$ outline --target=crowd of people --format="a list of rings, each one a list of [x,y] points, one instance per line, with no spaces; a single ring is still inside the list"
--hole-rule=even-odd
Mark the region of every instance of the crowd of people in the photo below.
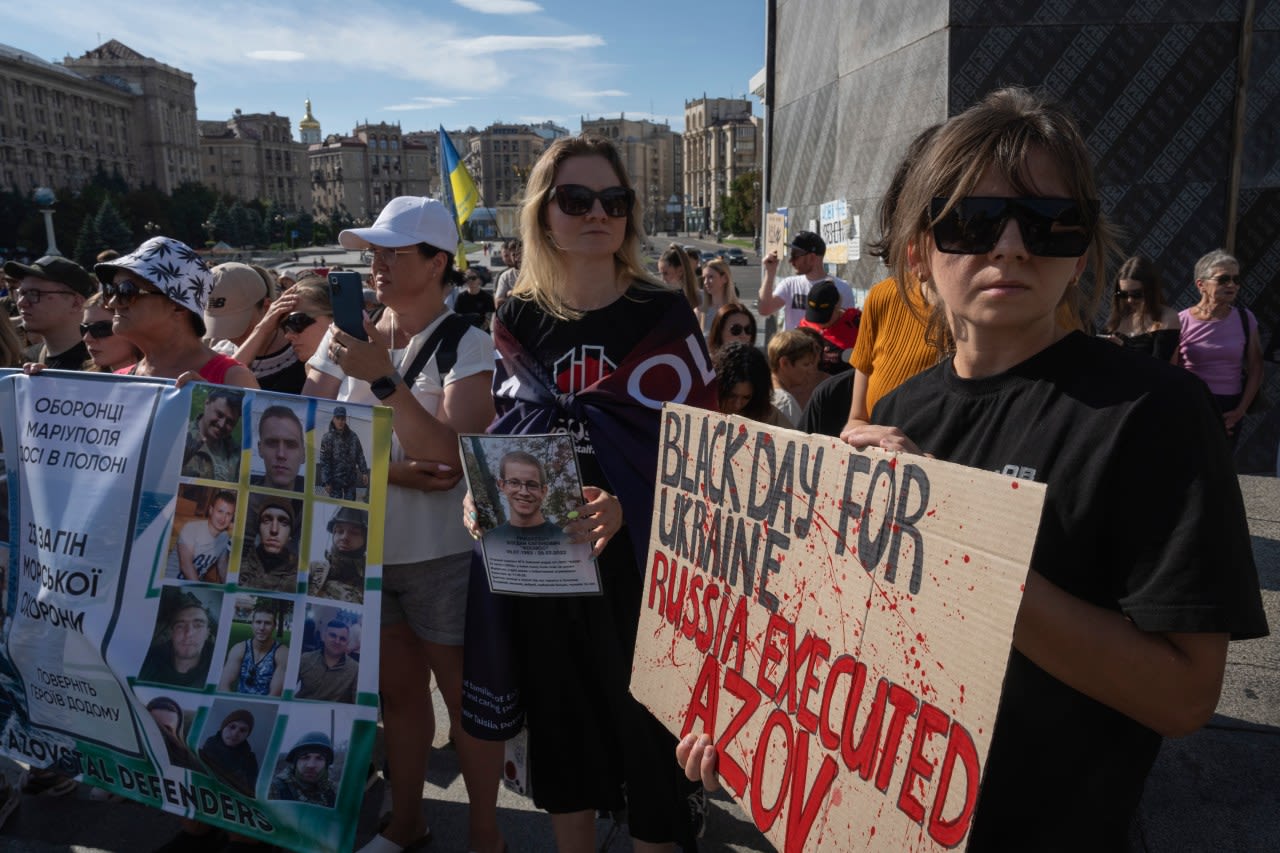
[[[779,279],[782,257],[766,253],[755,313],[742,300],[724,260],[701,262],[673,244],[646,269],[637,194],[612,143],[576,136],[551,143],[528,178],[519,239],[502,246],[508,267],[491,295],[478,272],[459,270],[455,218],[439,200],[395,197],[371,226],[341,232],[341,245],[367,253],[378,311],[366,319],[363,338],[337,328],[324,279],[303,276],[284,291],[269,270],[236,262],[207,270],[197,252],[169,237],[153,237],[124,257],[104,257],[92,273],[61,257],[5,265],[22,325],[0,322],[0,348],[11,367],[104,371],[214,384],[191,426],[185,463],[196,476],[233,481],[241,453],[229,440],[244,388],[260,387],[335,401],[320,444],[317,488],[344,501],[370,486],[365,451],[347,424],[347,404],[387,405],[394,412],[385,530],[373,531],[364,512],[343,508],[326,523],[331,541],[311,580],[358,598],[367,537],[384,536],[379,686],[391,806],[365,853],[423,849],[433,838],[421,802],[434,725],[429,677],[443,695],[469,801],[467,850],[506,850],[495,809],[503,744],[467,727],[462,712],[469,649],[506,643],[537,780],[533,794],[560,851],[592,850],[597,813],[623,811],[637,851],[696,850],[705,788],[717,786],[717,754],[705,735],[677,740],[627,691],[641,603],[658,444],[658,410],[624,378],[644,358],[678,359],[697,380],[663,389],[662,398],[867,445],[999,470],[1011,460],[1049,486],[970,849],[1109,848],[1121,842],[1161,737],[1195,730],[1215,707],[1229,639],[1266,634],[1230,450],[1263,379],[1257,318],[1237,302],[1242,265],[1224,250],[1207,253],[1192,272],[1201,299],[1179,313],[1166,306],[1156,263],[1134,256],[1107,274],[1116,246],[1078,129],[1060,108],[1012,88],[921,134],[906,152],[881,206],[879,239],[870,247],[891,273],[859,300],[848,282],[827,272],[823,237],[802,229],[787,242],[792,275]],[[463,480],[458,435],[485,431],[497,435],[572,435],[584,488],[563,533],[599,561],[601,595],[491,598],[472,542],[483,534]],[[253,500],[240,577],[260,589],[293,591],[299,569],[287,541],[300,520],[298,502],[275,495]],[[259,775],[249,737],[260,720],[234,709],[196,751],[170,719],[177,703],[155,700],[148,706],[184,767],[204,765],[237,788]],[[251,635],[227,653],[224,689],[279,697],[287,648],[276,640],[278,614],[266,608],[250,614]],[[202,684],[211,666],[208,610],[194,597],[171,611],[170,643],[153,648],[147,663],[168,684]],[[191,580],[224,577],[235,494],[220,492],[178,537],[176,572]],[[333,803],[333,745],[322,731],[301,736],[270,783],[270,797]],[[348,656],[349,624],[330,621],[303,660],[307,695],[354,702],[357,662]],[[263,412],[256,449],[271,489],[301,492],[301,424],[289,408]],[[168,850],[218,849],[206,828],[188,822]],[[521,495],[546,485],[537,459],[516,478]],[[1109,320],[1091,336],[1094,301],[1105,287],[1112,299]],[[1080,821],[1043,822],[1045,793]],[[779,329],[761,349],[756,319],[781,313]],[[33,774],[32,791],[65,788],[63,776]],[[1047,724],[1060,734],[1050,746],[1036,733]],[[1074,756],[1097,757],[1087,777]]]

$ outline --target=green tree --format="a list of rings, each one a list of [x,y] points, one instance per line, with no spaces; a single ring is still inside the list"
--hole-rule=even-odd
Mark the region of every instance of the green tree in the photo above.
[[[91,269],[101,248],[102,244],[95,225],[96,217],[92,216],[85,216],[78,234],[72,256],[75,261],[87,269]]]
[[[226,241],[236,247],[247,246],[252,240],[252,230],[248,211],[240,202],[236,200],[227,211],[228,229],[229,235]]]
[[[164,225],[167,219],[167,234],[195,247],[202,246],[209,237],[202,224],[210,218],[211,212],[218,202],[218,197],[215,191],[198,182],[187,182],[178,186],[169,200],[167,218],[154,220]]]
[[[760,173],[756,171],[749,171],[738,176],[731,182],[729,195],[722,200],[724,214],[723,227],[726,231],[737,234],[754,235],[758,231],[760,198],[759,193]]]
[[[108,247],[124,254],[131,251],[137,244],[131,231],[110,199],[105,198],[94,217],[94,229],[99,242],[98,252]]]
[[[210,239],[214,241],[225,241],[232,244],[232,225],[228,212],[224,206],[223,199],[219,196],[214,207],[207,220],[213,227]]]

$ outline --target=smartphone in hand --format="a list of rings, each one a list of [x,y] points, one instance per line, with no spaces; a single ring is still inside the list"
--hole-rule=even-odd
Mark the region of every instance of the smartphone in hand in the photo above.
[[[363,283],[360,274],[354,271],[335,271],[328,274],[331,302],[335,324],[343,331],[362,341],[368,340],[364,327]]]

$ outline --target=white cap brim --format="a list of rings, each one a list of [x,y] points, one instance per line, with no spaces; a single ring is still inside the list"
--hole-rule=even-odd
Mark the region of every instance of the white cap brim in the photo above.
[[[376,246],[391,248],[401,248],[414,245],[422,241],[414,236],[401,234],[386,227],[370,227],[343,230],[339,235],[339,244],[346,249],[366,249]]]

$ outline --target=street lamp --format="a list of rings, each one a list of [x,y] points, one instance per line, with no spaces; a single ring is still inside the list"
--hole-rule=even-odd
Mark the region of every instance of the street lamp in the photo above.
[[[50,187],[39,187],[33,193],[33,199],[40,207],[45,223],[47,243],[46,256],[60,256],[61,254],[57,246],[52,222],[53,212],[53,206],[56,200],[56,195]]]
[[[152,220],[148,220],[143,227],[145,232],[149,238],[153,237],[160,232],[161,226]]]
[[[201,226],[207,233],[207,245],[211,246],[215,243],[214,236],[217,225],[211,220],[206,219]]]

